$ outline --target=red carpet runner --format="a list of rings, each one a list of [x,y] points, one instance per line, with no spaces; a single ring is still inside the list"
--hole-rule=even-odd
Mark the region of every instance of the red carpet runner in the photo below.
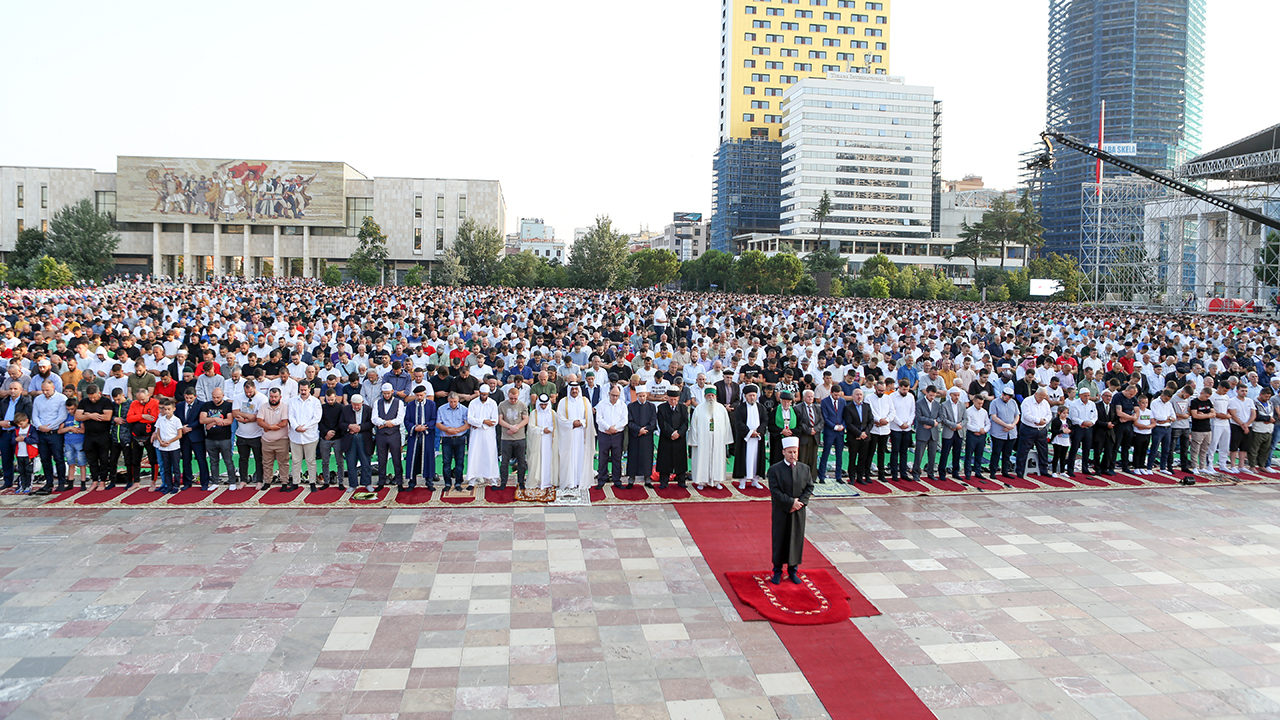
[[[828,625],[810,626],[771,624],[832,718],[871,720],[915,720],[935,717],[851,621]],[[760,618],[759,614],[740,603],[724,573],[736,571],[761,571],[769,569],[770,549],[770,503],[737,503],[709,505],[679,505],[675,506],[703,556],[744,620]],[[849,593],[851,615],[860,617],[880,613],[806,540],[804,571],[823,569]]]
[[[810,570],[802,569],[799,574],[801,584],[796,584],[784,575],[779,584],[773,585],[769,572],[730,572],[724,574],[740,600],[750,605],[771,622],[795,625],[817,625],[838,623],[849,619],[849,596],[842,586],[825,570]]]

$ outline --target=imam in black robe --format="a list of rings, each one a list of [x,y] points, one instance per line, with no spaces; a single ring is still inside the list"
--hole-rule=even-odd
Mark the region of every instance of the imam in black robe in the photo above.
[[[769,468],[767,476],[772,506],[772,560],[774,570],[781,569],[784,564],[791,569],[798,568],[802,560],[807,507],[814,488],[813,477],[808,466],[798,462],[790,468],[784,460]],[[799,511],[791,512],[792,504],[797,498],[804,506]]]
[[[668,403],[664,403],[657,408],[658,439],[656,468],[661,482],[665,485],[668,474],[675,474],[677,481],[682,481],[688,469],[687,435],[689,428],[689,410],[684,404],[678,404],[673,408]],[[673,440],[670,435],[674,432],[679,432],[679,437]]]
[[[628,404],[628,445],[626,474],[630,477],[642,477],[648,484],[654,465],[654,436],[658,429],[657,414],[652,403],[636,401]],[[639,434],[641,428],[649,431],[644,435]]]
[[[733,410],[730,416],[734,438],[733,449],[734,464],[732,476],[735,480],[758,476],[762,477],[766,474],[768,467],[767,459],[769,443],[769,429],[770,419],[766,414],[764,406],[757,402],[756,406],[759,424],[756,431],[759,436],[755,469],[746,467],[747,457],[746,446],[750,431],[747,426],[748,403],[744,401]]]

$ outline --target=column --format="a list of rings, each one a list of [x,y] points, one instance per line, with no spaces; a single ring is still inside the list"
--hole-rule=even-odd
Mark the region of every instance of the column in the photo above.
[[[221,249],[221,224],[215,223],[213,227],[213,276],[216,278],[223,275],[223,271]]]
[[[310,247],[310,226],[303,226],[303,243],[302,247],[303,271],[303,278],[313,278],[312,261]]]
[[[250,224],[242,225],[243,233],[242,273],[245,278],[253,276],[250,263]]]
[[[153,227],[152,231],[153,235],[152,262],[152,275],[155,277],[162,275],[162,257],[160,243],[161,223],[152,223]]]
[[[281,265],[280,244],[281,228],[278,224],[273,227],[273,277],[279,278],[283,276]]]
[[[183,258],[183,277],[189,280],[195,277],[191,247],[191,239],[192,225],[189,223],[183,223],[183,244],[182,248]]]

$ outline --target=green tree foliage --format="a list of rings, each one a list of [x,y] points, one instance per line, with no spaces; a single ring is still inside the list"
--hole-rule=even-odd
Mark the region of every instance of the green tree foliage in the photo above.
[[[707,251],[695,260],[682,263],[680,274],[683,290],[711,290],[724,291],[732,287],[735,261],[731,254],[712,249]]]
[[[761,293],[766,281],[766,265],[768,258],[763,252],[756,250],[748,250],[740,255],[734,264],[734,276],[736,287],[748,292]]]
[[[890,282],[899,272],[898,268],[885,254],[877,254],[867,259],[863,264],[859,272],[859,277],[867,279],[877,277],[881,277]]]
[[[493,285],[497,284],[500,265],[503,261],[504,239],[496,228],[479,226],[472,218],[468,218],[459,226],[453,248],[458,256],[459,261],[466,270],[469,283],[475,285]]]
[[[29,274],[33,288],[48,289],[65,287],[71,285],[73,281],[73,273],[69,265],[50,256],[46,255],[33,261]]]
[[[410,287],[421,287],[423,283],[423,274],[421,266],[415,265],[406,274],[404,282],[404,285]]]
[[[90,200],[84,199],[76,204],[65,206],[50,218],[47,248],[48,255],[67,265],[76,278],[98,281],[114,270],[114,254],[120,242],[120,238],[109,215],[97,212]]]
[[[822,233],[825,220],[830,216],[832,209],[832,203],[828,191],[824,190],[817,207],[812,211],[812,220],[818,223],[817,246],[830,252],[830,245],[829,241],[824,244],[822,240]]]
[[[914,297],[913,295],[919,282],[915,266],[908,266],[900,270],[889,282],[891,297],[902,299]]]
[[[839,254],[827,248],[820,247],[819,249],[808,253],[803,261],[808,272],[815,274],[822,272],[831,272],[833,277],[844,273],[847,268],[847,261]]]
[[[765,283],[768,292],[785,295],[791,293],[803,277],[813,279],[806,273],[803,263],[793,252],[780,252],[768,258],[765,264]],[[816,294],[817,288],[814,282],[812,294]]]
[[[997,252],[999,246],[992,238],[985,220],[975,225],[971,225],[966,221],[962,221],[960,235],[961,240],[952,247],[952,251],[946,256],[949,258],[962,257],[972,259],[974,264],[974,275],[975,279],[979,270],[979,260],[991,256]]]
[[[506,287],[533,287],[540,286],[546,262],[543,258],[536,256],[530,251],[525,251],[520,253],[504,257],[497,275],[496,284]]]
[[[456,252],[453,248],[447,248],[442,254],[438,262],[433,265],[431,276],[431,281],[433,285],[454,287],[467,283],[467,270],[462,265]]]
[[[890,289],[888,281],[883,277],[877,276],[866,280],[869,286],[869,291],[867,297],[885,299],[890,297]]]
[[[324,284],[330,287],[336,287],[342,284],[343,277],[341,269],[335,265],[327,265],[322,274],[322,280]]]
[[[33,261],[49,253],[48,240],[44,232],[36,228],[27,228],[18,234],[14,251],[9,256],[10,264],[16,269],[25,268]]]
[[[1028,256],[1032,249],[1041,249],[1045,243],[1043,236],[1044,229],[1041,223],[1041,216],[1035,207],[1028,190],[1024,189],[1019,198],[1017,205],[1019,212],[1015,225],[1015,233],[1012,239],[1015,244],[1021,244],[1024,248],[1024,257]]]
[[[1046,299],[1053,301],[1079,302],[1084,288],[1087,282],[1074,257],[1052,253],[1046,258],[1035,258],[1031,260],[1026,271],[1028,290],[1030,278],[1045,278],[1059,281],[1064,289]]]
[[[813,297],[819,295],[819,288],[815,278],[813,276],[805,273],[790,291],[791,295],[798,296]]]
[[[658,286],[664,286],[680,277],[681,264],[678,258],[672,251],[664,249],[645,249],[632,254],[630,258],[634,271],[635,278],[634,283],[635,287],[644,288]]]
[[[358,234],[358,247],[348,258],[347,269],[349,275],[362,284],[370,286],[380,283],[384,266],[388,256],[386,245],[387,236],[383,234],[379,226],[371,216],[365,216]]]
[[[571,286],[569,271],[567,267],[560,263],[558,259],[553,259],[549,261],[543,260],[539,268],[537,286],[551,288],[566,288]]]
[[[631,286],[632,271],[629,261],[629,237],[613,228],[611,220],[607,215],[600,215],[583,238],[574,242],[570,253],[569,270],[575,286],[583,288],[610,289],[622,289]]]

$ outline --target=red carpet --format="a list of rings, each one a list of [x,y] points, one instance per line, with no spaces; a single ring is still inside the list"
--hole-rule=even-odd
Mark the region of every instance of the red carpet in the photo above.
[[[72,498],[81,492],[77,487],[74,489],[52,494],[46,502],[48,504],[58,503]]]
[[[159,492],[154,492],[144,488],[135,488],[132,492],[120,498],[121,503],[127,505],[143,505],[153,503],[159,500],[163,497]]]
[[[233,491],[229,490],[224,490],[214,497],[213,503],[219,505],[227,505],[240,504],[251,500],[258,491],[250,486]]]
[[[298,498],[304,491],[302,487],[290,492],[282,492],[278,488],[274,488],[262,494],[258,499],[258,503],[264,505],[276,505],[288,503]]]
[[[614,487],[612,491],[615,498],[625,501],[642,501],[648,499],[648,493],[643,485],[636,485],[629,489]]]
[[[953,480],[930,480],[926,478],[920,482],[927,484],[933,488],[944,491],[953,492],[964,492],[967,488]]]
[[[729,572],[724,575],[740,600],[748,604],[770,621],[791,625],[820,625],[841,622],[849,618],[848,593],[824,570],[802,569],[799,574],[802,584],[796,585],[784,575],[779,585],[770,583],[770,572]]]
[[[1112,482],[1123,485],[1132,486],[1139,486],[1143,484],[1142,480],[1141,480],[1136,477],[1121,472],[1117,472],[1106,479]]]
[[[166,496],[168,504],[175,505],[184,505],[197,503],[211,496],[215,491],[206,491],[195,488],[182,490],[177,493]]]
[[[1040,486],[1033,482],[1024,478],[1020,478],[1015,475],[1011,475],[1007,477],[1003,476],[998,477],[997,481],[1009,484],[1015,489],[1036,490],[1040,489]]]
[[[491,487],[485,487],[485,501],[497,504],[509,504],[515,502],[515,497],[516,487],[511,485],[502,489]]]
[[[712,499],[726,499],[732,496],[732,491],[725,487],[717,489],[711,486],[700,489],[695,488],[696,492],[704,497]]]
[[[892,490],[884,484],[872,479],[868,484],[855,485],[853,488],[862,493],[867,493],[875,495],[884,495],[891,494]]]
[[[660,498],[670,500],[683,500],[691,497],[688,488],[682,488],[674,484],[669,484],[667,488],[663,488],[656,486],[654,488],[655,495]]]
[[[1073,473],[1071,476],[1072,481],[1078,484],[1093,487],[1107,487],[1109,484],[1103,479],[1093,475],[1088,475],[1081,473]]]
[[[334,503],[340,500],[343,495],[343,489],[336,487],[331,487],[306,495],[304,499],[305,504],[321,505]]]
[[[996,491],[1004,489],[1003,485],[988,479],[980,479],[971,476],[966,482],[975,487],[984,491]]]
[[[904,492],[924,493],[928,493],[930,489],[922,483],[911,480],[886,480],[887,483]]]
[[[434,493],[433,491],[420,487],[415,487],[414,489],[396,493],[396,502],[405,505],[420,505],[429,502]]]
[[[1070,481],[1043,475],[1032,475],[1031,478],[1036,482],[1050,487],[1063,488],[1072,488],[1077,486]]]
[[[589,500],[594,503],[599,502],[603,502],[606,498],[605,491],[601,488],[593,486],[589,490]]]
[[[738,489],[739,493],[748,497],[765,498],[772,497],[767,485],[768,484],[761,483],[765,486],[761,488],[756,488],[749,484],[746,485],[745,489]],[[735,483],[735,489],[739,488]]]
[[[352,497],[349,499],[349,503],[359,505],[376,504],[386,499],[390,489],[385,486],[375,492],[376,497],[371,499],[363,500],[358,500],[354,498],[355,493],[352,493]]]
[[[851,621],[822,626],[801,626],[770,623],[831,717],[876,720],[922,720],[935,717]],[[768,570],[770,550],[770,503],[734,503],[715,507],[704,504],[676,505],[677,509],[708,564],[746,621],[745,610],[758,617],[755,612],[741,604],[725,577],[726,572]],[[804,573],[822,569],[841,587],[849,591],[852,616],[879,614],[817,550],[806,541]]]
[[[453,504],[462,504],[474,502],[475,498],[473,494],[462,491],[457,491],[449,493],[443,493],[441,499],[443,502]]]
[[[125,490],[120,487],[112,489],[86,492],[74,498],[73,503],[79,505],[89,505],[107,502],[112,500],[124,494]]]
[[[1145,477],[1148,480],[1155,483],[1170,485],[1175,485],[1179,483],[1181,479],[1186,473],[1179,473],[1176,477],[1161,473],[1156,473]]]

